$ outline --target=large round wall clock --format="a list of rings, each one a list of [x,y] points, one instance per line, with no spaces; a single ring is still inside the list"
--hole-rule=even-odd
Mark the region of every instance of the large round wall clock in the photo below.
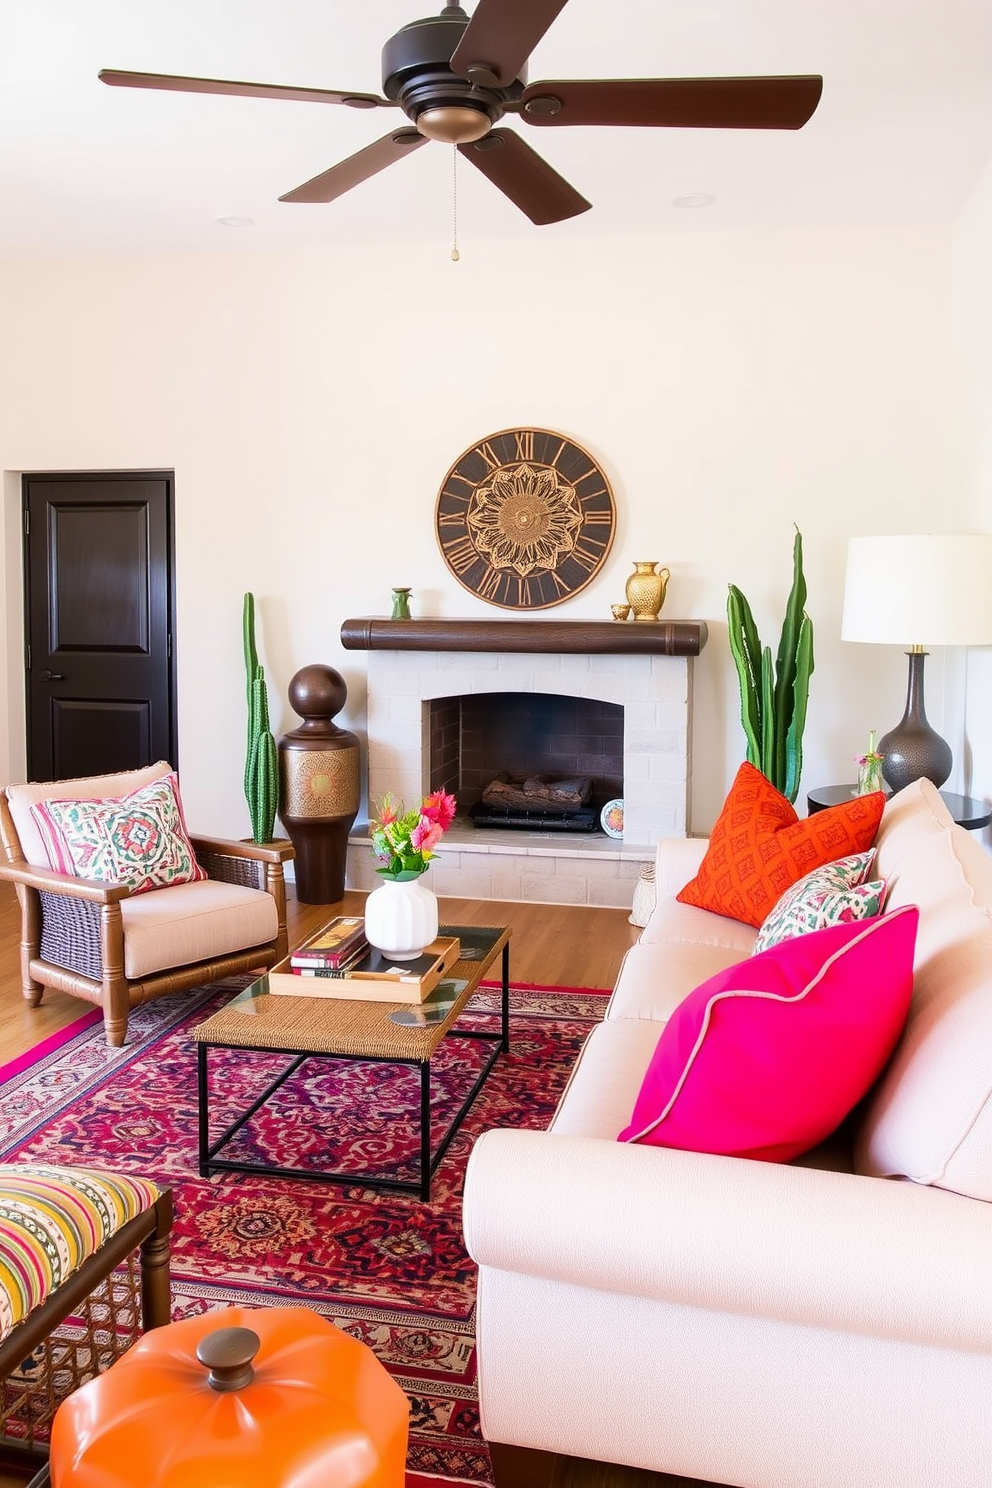
[[[461,585],[484,600],[509,610],[549,609],[583,590],[601,569],[613,541],[616,514],[612,491],[605,473],[588,452],[564,435],[541,429],[519,428],[494,433],[470,447],[455,461],[441,485],[436,504],[436,536],[446,564]]]

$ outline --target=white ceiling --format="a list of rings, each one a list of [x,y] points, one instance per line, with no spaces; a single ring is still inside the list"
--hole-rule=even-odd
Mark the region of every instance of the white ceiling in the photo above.
[[[380,92],[380,46],[402,25],[443,5],[419,0],[0,0],[0,257],[12,259],[81,255],[274,249],[450,237],[452,149],[430,144],[330,205],[286,205],[277,197],[387,132],[400,116],[315,104],[108,88],[96,79],[101,67]],[[808,126],[797,132],[534,128],[508,121],[593,203],[593,210],[569,222],[537,229],[469,164],[458,161],[459,237],[582,236],[660,230],[949,223],[992,153],[992,0],[571,0],[532,55],[529,78],[733,75],[820,72],[824,97]],[[676,209],[671,199],[690,193],[710,193],[716,200],[706,209]],[[251,228],[222,227],[215,219],[231,215],[253,219]]]

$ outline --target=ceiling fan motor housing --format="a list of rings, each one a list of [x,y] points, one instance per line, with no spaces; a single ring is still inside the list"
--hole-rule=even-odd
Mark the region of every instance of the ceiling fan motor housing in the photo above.
[[[452,72],[449,63],[468,23],[468,17],[451,6],[441,16],[429,17],[408,24],[386,42],[382,50],[382,87],[385,97],[400,104],[407,116],[426,136],[452,143],[467,143],[484,135],[502,117],[507,102],[519,99],[526,83],[526,70],[507,87],[482,87]]]

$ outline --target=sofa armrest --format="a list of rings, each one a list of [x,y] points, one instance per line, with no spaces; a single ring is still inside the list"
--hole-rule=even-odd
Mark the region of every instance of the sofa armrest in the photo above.
[[[709,837],[697,838],[665,838],[658,842],[656,853],[656,890],[658,898],[675,896],[698,870],[709,844]]]
[[[542,1132],[496,1130],[485,1133],[473,1148],[465,1183],[464,1230],[469,1252],[480,1266],[548,1278],[564,1284],[870,1335],[988,1351],[992,1346],[992,1288],[987,1285],[988,1257],[992,1252],[992,1205],[909,1183]]]

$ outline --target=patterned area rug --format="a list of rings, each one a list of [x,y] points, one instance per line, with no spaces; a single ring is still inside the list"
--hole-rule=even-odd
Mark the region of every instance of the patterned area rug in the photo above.
[[[546,1127],[583,1040],[605,1011],[605,992],[517,986],[511,992],[511,1053],[499,1059],[433,1178],[430,1203],[371,1187],[241,1174],[197,1175],[196,1051],[189,1032],[249,980],[241,978],[158,1001],[131,1014],[127,1047],[108,1049],[101,1024],[84,1024],[32,1063],[12,1066],[0,1093],[0,1157],[110,1166],[152,1177],[173,1189],[177,1212],[171,1252],[175,1319],[221,1307],[304,1303],[369,1345],[408,1394],[412,1406],[407,1488],[491,1482],[488,1454],[479,1432],[475,1387],[475,1269],[465,1250],[460,1227],[464,1168],[475,1137],[492,1126]],[[242,1132],[243,1152],[296,1166],[406,1171],[416,1136],[418,1077],[412,1069],[309,1059]],[[211,1054],[211,1089],[218,1094],[218,1120],[244,1112],[287,1062],[285,1055]],[[476,1040],[446,1040],[435,1058],[432,1097],[434,1131],[443,1132],[487,1049]],[[463,1017],[498,1027],[498,992],[483,986]]]

